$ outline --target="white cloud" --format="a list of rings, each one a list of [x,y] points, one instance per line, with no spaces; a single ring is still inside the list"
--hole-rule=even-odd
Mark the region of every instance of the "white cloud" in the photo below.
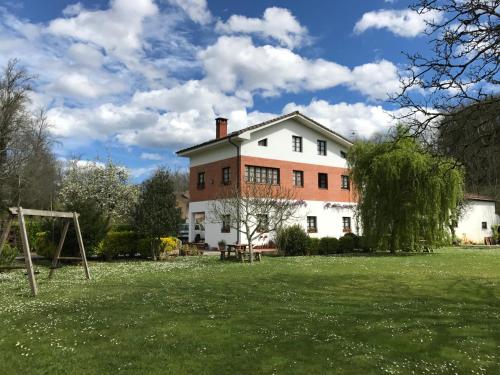
[[[132,2],[128,0],[112,0],[109,8],[104,10],[88,10],[80,6],[71,10],[69,17],[52,20],[47,27],[47,32],[57,36],[75,39],[79,41],[91,42],[105,49],[107,53],[117,57],[124,63],[131,67],[137,67],[142,45],[141,37],[143,29],[143,23],[146,18],[154,16],[158,13],[158,8],[152,0],[136,0]]]
[[[195,22],[203,25],[208,24],[212,20],[212,16],[208,8],[206,0],[168,0],[168,2],[179,7]]]
[[[68,55],[76,64],[94,69],[101,67],[104,61],[104,57],[100,50],[94,46],[88,44],[82,43],[74,43],[68,50]]]
[[[206,72],[205,82],[226,92],[235,92],[239,90],[254,92],[261,92],[266,96],[278,95],[281,91],[296,92],[303,90],[318,90],[330,88],[340,85],[345,85],[366,95],[373,99],[382,99],[386,97],[388,90],[392,93],[398,86],[397,68],[390,62],[385,60],[356,67],[352,70],[337,63],[321,59],[312,60],[304,58],[288,49],[269,45],[261,46],[255,46],[249,37],[235,37],[221,36],[215,44],[207,48],[199,54]]]
[[[388,95],[397,92],[401,87],[399,79],[397,67],[393,63],[386,60],[382,60],[377,62],[364,64],[356,67],[352,70],[352,79],[348,85],[354,89],[357,90],[372,99],[387,99]]]
[[[359,21],[355,25],[354,32],[358,34],[362,33],[371,28],[380,29],[385,28],[397,35],[405,37],[413,37],[417,36],[425,31],[427,27],[427,22],[433,21],[440,22],[443,17],[442,13],[435,11],[431,11],[420,14],[417,12],[410,10],[383,10],[383,9],[365,13]]]
[[[105,81],[99,81],[91,80],[88,75],[84,75],[75,72],[61,75],[53,84],[48,85],[48,89],[59,93],[87,98],[97,98],[102,96],[120,92],[124,89],[124,85],[118,81],[116,81],[111,78]]]
[[[283,109],[283,113],[286,113],[297,110],[312,118],[349,139],[352,139],[354,135],[357,137],[367,138],[377,133],[384,133],[388,131],[390,127],[394,125],[390,110],[386,111],[380,106],[369,105],[362,103],[349,104],[344,102],[336,104],[332,104],[324,100],[313,100],[307,105],[299,105],[292,103],[287,104]]]
[[[143,152],[140,157],[141,159],[148,160],[159,161],[163,160],[163,156],[157,153],[151,153]]]
[[[309,42],[309,38],[307,28],[301,25],[288,9],[275,7],[272,7],[265,10],[262,18],[250,18],[239,15],[233,15],[225,22],[219,21],[216,25],[216,31],[227,34],[256,34],[262,37],[275,39],[283,46],[290,48],[298,47]]]

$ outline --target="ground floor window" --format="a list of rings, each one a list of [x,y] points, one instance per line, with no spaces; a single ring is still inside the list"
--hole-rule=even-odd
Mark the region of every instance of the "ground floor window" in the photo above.
[[[317,217],[315,216],[308,216],[307,219],[307,231],[310,233],[317,233]]]
[[[482,229],[487,229],[487,222],[482,222]]]
[[[351,218],[349,217],[344,217],[342,218],[343,224],[343,231],[346,232],[350,232],[351,230]]]
[[[230,215],[223,215],[222,218],[222,222],[221,233],[229,233],[230,231]]]
[[[258,232],[265,233],[269,231],[268,227],[269,227],[268,215],[264,214],[258,214],[257,217],[258,222],[257,225],[257,230]]]

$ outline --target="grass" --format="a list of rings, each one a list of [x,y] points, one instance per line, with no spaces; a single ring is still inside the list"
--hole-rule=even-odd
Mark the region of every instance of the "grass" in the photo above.
[[[221,262],[215,257],[179,258],[174,262],[91,263],[92,281],[84,281],[82,268],[68,266],[59,270],[51,281],[47,280],[48,269],[39,266],[39,295],[36,299],[29,297],[29,288],[22,270],[0,275],[0,374],[54,374],[58,373],[85,374],[125,373],[220,374],[254,373],[277,374],[335,373],[344,374],[388,373],[393,374],[500,374],[500,250],[444,249],[435,254],[385,257],[322,257],[268,258],[255,265]]]

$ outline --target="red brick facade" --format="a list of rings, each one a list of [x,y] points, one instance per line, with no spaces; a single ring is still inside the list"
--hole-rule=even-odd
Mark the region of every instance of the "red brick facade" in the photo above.
[[[350,190],[341,188],[341,175],[348,175],[348,170],[343,168],[317,165],[313,164],[291,162],[287,161],[245,156],[240,156],[240,176],[242,183],[245,175],[245,165],[276,168],[280,169],[280,185],[288,187],[293,187],[293,170],[303,171],[304,183],[304,187],[297,187],[297,199],[329,202],[356,202],[351,185]],[[215,199],[220,196],[221,191],[225,186],[222,181],[222,169],[226,167],[230,167],[232,184],[236,183],[237,175],[236,171],[238,166],[237,157],[233,157],[215,162],[197,166],[190,168],[190,193],[192,202],[210,200]],[[328,189],[322,189],[318,187],[318,173],[326,173],[328,176]],[[204,188],[198,188],[198,175],[201,171],[205,173],[205,184]]]

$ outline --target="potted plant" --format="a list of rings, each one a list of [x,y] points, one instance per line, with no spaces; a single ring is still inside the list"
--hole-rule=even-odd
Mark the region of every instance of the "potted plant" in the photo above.
[[[218,247],[220,251],[221,251],[225,250],[226,246],[226,241],[224,240],[220,240],[218,243]]]

